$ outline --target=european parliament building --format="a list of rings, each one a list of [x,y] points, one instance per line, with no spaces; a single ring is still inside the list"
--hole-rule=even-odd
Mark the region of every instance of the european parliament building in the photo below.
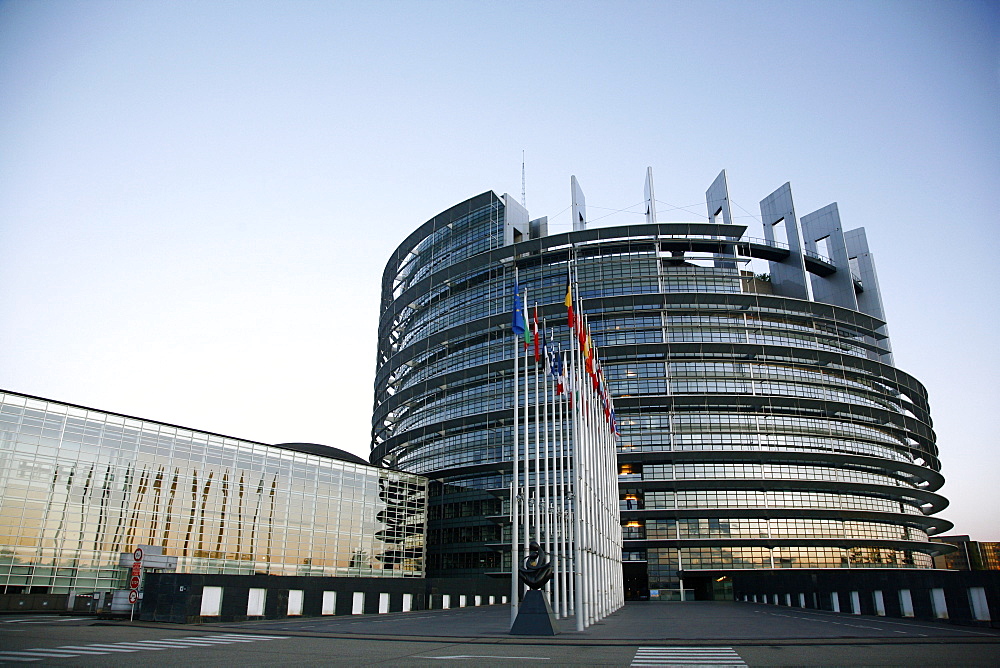
[[[575,262],[579,292],[612,394],[620,431],[617,454],[626,587],[629,599],[678,600],[711,597],[732,573],[766,569],[926,569],[941,548],[927,538],[952,526],[934,515],[948,503],[936,492],[943,484],[925,387],[895,366],[874,264],[863,229],[844,230],[835,203],[799,217],[787,183],[760,202],[762,234],[734,221],[724,171],[707,189],[704,223],[657,222],[651,174],[647,175],[645,223],[588,228],[583,190],[572,180],[572,231],[549,234],[547,218],[534,218],[511,196],[485,192],[441,212],[415,230],[394,252],[383,273],[370,462],[432,478],[427,575],[509,574],[509,525],[514,409],[511,289],[516,275],[556,340],[567,344],[567,263]]]

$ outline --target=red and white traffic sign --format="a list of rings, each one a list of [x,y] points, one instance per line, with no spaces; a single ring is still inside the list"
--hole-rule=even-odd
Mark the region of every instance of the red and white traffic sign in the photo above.
[[[138,600],[138,593],[137,591],[133,589],[129,593],[128,599],[130,604],[135,604]]]
[[[143,550],[140,548],[136,548],[133,553],[133,557],[136,562],[141,562],[143,558]]]
[[[141,571],[141,562],[134,562],[131,568],[131,575],[136,576],[140,575]]]
[[[134,574],[130,579],[129,583],[131,590],[138,590],[140,583],[140,577]]]

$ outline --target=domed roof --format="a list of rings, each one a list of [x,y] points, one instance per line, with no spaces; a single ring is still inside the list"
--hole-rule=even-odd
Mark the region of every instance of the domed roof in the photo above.
[[[273,446],[275,447],[310,454],[357,464],[362,464],[368,466],[372,466],[369,462],[358,456],[338,448],[319,444],[307,443],[284,443]]]

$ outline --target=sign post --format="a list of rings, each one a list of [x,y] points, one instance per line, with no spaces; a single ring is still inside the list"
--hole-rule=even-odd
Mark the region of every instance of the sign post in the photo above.
[[[136,548],[132,554],[134,561],[131,567],[131,572],[129,580],[129,602],[131,605],[130,622],[134,620],[134,609],[139,597],[138,591],[141,584],[142,572],[142,562],[144,554],[142,548]]]

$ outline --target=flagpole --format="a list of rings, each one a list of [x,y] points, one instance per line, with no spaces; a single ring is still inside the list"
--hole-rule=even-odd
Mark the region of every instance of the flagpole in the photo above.
[[[550,466],[551,454],[549,448],[549,414],[550,410],[549,393],[549,377],[551,373],[551,364],[548,348],[546,321],[543,317],[541,334],[543,366],[542,375],[544,388],[543,393],[543,439],[544,449],[543,470],[545,477],[545,486],[543,490],[543,495],[545,550],[554,569],[556,568],[555,552],[553,543],[552,524],[552,480]],[[546,584],[550,605],[556,609],[555,598],[558,591],[558,581],[554,578]]]
[[[581,633],[586,627],[586,609],[589,597],[584,584],[584,516],[583,461],[582,450],[584,446],[583,429],[583,394],[579,376],[580,347],[579,338],[574,331],[573,351],[576,363],[573,364],[575,406],[573,413],[573,436],[574,520],[575,527],[574,538],[575,566],[574,572],[576,604],[575,606],[576,630]],[[584,315],[579,311],[578,319]]]
[[[523,515],[523,545],[527,551],[530,543],[530,472],[528,455],[529,451],[529,385],[528,362],[528,353],[527,338],[524,342],[524,385],[525,407],[523,420],[524,438],[524,488],[522,509]],[[528,324],[527,313],[527,289],[523,293],[522,307],[523,311],[523,319],[526,329]]]
[[[558,477],[557,498],[560,544],[561,569],[560,574],[560,611],[562,619],[569,615],[569,596],[567,578],[568,562],[568,546],[566,500],[566,459],[565,399],[562,395],[566,392],[564,377],[564,356],[560,349],[558,359],[559,364],[557,382],[564,387],[556,406],[558,417],[558,456],[557,465],[559,469]]]
[[[539,411],[540,407],[538,361],[537,353],[538,349],[537,303],[535,302],[532,323],[532,334],[534,349],[536,353],[534,361],[534,372],[533,376],[534,386],[534,455],[533,467],[535,475],[534,482],[534,494],[533,521],[534,526],[533,535],[534,540],[540,547],[543,543],[541,535],[541,520],[542,502],[541,485],[540,418]]]
[[[519,500],[520,495],[519,478],[519,395],[518,391],[519,369],[519,343],[516,328],[519,310],[517,272],[515,266],[514,300],[512,326],[514,334],[513,348],[514,358],[514,368],[513,387],[514,391],[513,414],[514,415],[512,432],[513,436],[511,452],[512,460],[512,472],[510,505],[511,519],[511,580],[510,584],[511,616],[512,627],[517,616],[519,604],[519,521],[520,517]]]

